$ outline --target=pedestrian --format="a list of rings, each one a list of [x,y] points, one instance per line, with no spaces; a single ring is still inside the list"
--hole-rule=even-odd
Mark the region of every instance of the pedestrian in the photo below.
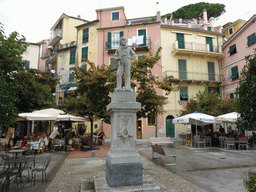
[[[58,134],[60,138],[62,138],[59,132],[59,128],[56,129],[58,130],[55,130],[50,134],[49,139],[49,147],[51,151],[52,147],[52,140],[56,138],[56,137]]]

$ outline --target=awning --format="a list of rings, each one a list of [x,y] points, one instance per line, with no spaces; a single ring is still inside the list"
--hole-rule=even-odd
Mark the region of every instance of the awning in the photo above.
[[[67,91],[67,92],[71,92],[77,90],[77,87],[70,87]]]
[[[56,118],[56,116],[47,114],[33,113],[19,113],[21,114],[17,114],[21,117],[25,118],[26,120],[35,121],[44,121],[55,120]]]
[[[66,114],[62,115],[58,115],[56,119],[56,121],[86,121],[86,118],[72,115],[70,114]]]

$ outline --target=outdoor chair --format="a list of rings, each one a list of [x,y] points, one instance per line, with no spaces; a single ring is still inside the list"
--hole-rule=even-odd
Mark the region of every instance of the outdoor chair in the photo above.
[[[225,143],[226,139],[224,136],[219,136],[219,147],[224,148],[225,147]]]
[[[39,144],[38,148],[34,148],[35,151],[38,151],[38,155],[41,151],[43,153],[44,152],[45,142],[43,141],[42,140]]]
[[[227,138],[226,143],[226,149],[229,149],[229,147],[236,149],[235,142],[235,138]]]
[[[194,136],[194,140],[193,141],[194,145],[198,147],[199,148],[202,144],[204,148],[206,146],[205,141],[204,139],[201,139],[199,135],[195,135],[197,136]]]
[[[247,138],[239,138],[239,149],[242,149],[244,146],[248,151],[249,146]]]
[[[256,140],[254,140],[252,144],[253,149],[255,149],[256,147]]]
[[[69,139],[67,144],[66,147],[66,151],[71,150],[72,150],[73,146],[73,139]]]
[[[53,139],[51,140],[52,148],[53,150],[60,149],[60,145],[58,143],[57,145],[55,139]]]
[[[9,140],[9,145],[11,150],[16,149],[20,149],[21,148],[21,144],[18,145],[20,146],[14,146],[14,142],[11,138],[11,140]]]
[[[49,156],[48,156],[45,161],[43,165],[39,165],[37,166],[33,169],[32,170],[32,177],[31,181],[32,183],[34,178],[34,184],[35,186],[36,175],[37,173],[42,172],[42,183],[44,179],[47,184],[46,173],[46,171],[51,161],[51,157]]]
[[[205,136],[205,144],[206,146],[210,146],[211,148],[212,144],[212,141],[210,136]]]

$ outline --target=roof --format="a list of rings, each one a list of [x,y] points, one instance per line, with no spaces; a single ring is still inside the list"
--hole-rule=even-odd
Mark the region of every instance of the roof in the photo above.
[[[97,20],[96,20],[86,23],[76,26],[75,28],[79,28],[87,26],[91,24],[93,24],[99,22],[98,18]]]
[[[224,48],[228,45],[239,35],[252,23],[254,23],[256,20],[256,14],[254,14],[239,30],[235,33],[223,44],[223,48]]]
[[[66,17],[75,19],[80,20],[85,22],[89,22],[89,21],[76,17],[66,15],[64,12],[55,23],[52,27],[51,30],[56,26],[57,26],[57,25],[62,18]]]
[[[106,8],[102,9],[98,9],[94,10],[97,12],[102,11],[114,10],[117,9],[123,9],[124,11],[124,6],[120,6],[118,7]]]
[[[246,23],[246,21],[244,20],[239,19],[234,22],[228,22],[227,24],[223,25],[223,30],[226,30],[224,29],[232,26],[239,22]]]

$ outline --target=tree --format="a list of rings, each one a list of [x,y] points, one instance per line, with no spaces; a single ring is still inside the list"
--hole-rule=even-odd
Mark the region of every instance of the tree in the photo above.
[[[222,114],[233,112],[235,111],[235,101],[233,100],[223,100],[220,98],[218,93],[214,93],[212,90],[209,94],[207,89],[204,89],[206,90],[202,92],[200,91],[197,93],[195,98],[191,98],[186,109],[185,110],[181,110],[179,116],[185,115],[196,111],[204,113],[215,116],[218,116]]]
[[[240,96],[237,99],[237,106],[236,111],[241,114],[240,118],[237,124],[239,128],[250,130],[256,130],[256,120],[255,122],[256,116],[256,57],[255,55],[252,57],[247,57],[246,65],[244,67],[241,73],[241,77],[239,81],[239,85],[236,91],[236,94]]]
[[[207,11],[208,18],[213,17],[217,18],[218,17],[224,13],[225,13],[225,5],[223,4],[215,3],[217,4],[211,3],[200,2],[200,3],[186,5],[186,6],[180,8],[172,13],[173,15],[173,19],[180,19],[178,18],[187,19],[193,19],[191,18],[199,19],[202,17],[202,13],[204,8],[208,10]],[[165,17],[169,18],[171,17],[171,13],[170,13],[163,16],[162,15],[163,19]]]
[[[39,109],[50,105],[53,100],[51,92],[51,86],[53,86],[58,82],[51,78],[46,76],[42,76],[41,72],[37,70],[31,69],[25,70],[26,62],[21,59],[23,59],[22,55],[26,50],[29,45],[24,41],[26,40],[24,36],[21,36],[16,32],[11,33],[9,37],[5,37],[4,29],[0,22],[0,124],[8,126],[15,123],[17,117],[19,112],[27,112],[31,111],[35,109]]]

